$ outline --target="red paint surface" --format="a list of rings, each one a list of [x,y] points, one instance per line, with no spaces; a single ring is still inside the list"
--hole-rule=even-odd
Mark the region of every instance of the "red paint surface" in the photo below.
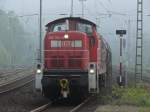
[[[98,34],[96,30],[96,26],[91,22],[83,19],[77,18],[67,18],[69,21],[69,30],[67,31],[51,32],[51,30],[50,29],[48,33],[47,31],[45,38],[44,39],[44,69],[68,69],[66,70],[73,69],[88,70],[89,63],[91,62],[95,62],[96,66],[97,64],[98,73],[102,73],[106,72],[106,67],[107,55],[108,51],[109,51],[107,42],[102,39]],[[76,23],[78,23],[79,22],[83,22],[89,24],[91,24],[93,28],[93,33],[89,35],[85,33],[78,31],[76,31]],[[61,47],[57,48],[51,48],[51,44],[50,41],[53,40],[61,40]],[[72,47],[71,42],[75,40],[82,40],[82,47]],[[47,25],[48,26],[61,21],[65,19],[59,19],[52,22]],[[90,40],[90,38],[93,38],[95,42],[93,43],[95,44],[91,45]],[[67,39],[64,38],[65,33],[69,35],[69,38]],[[103,48],[102,46],[103,44]]]
[[[87,69],[89,60],[88,41],[87,37],[86,37],[85,33],[69,31],[67,33],[69,36],[69,38],[67,39],[64,38],[64,36],[66,33],[67,32],[62,32],[48,33],[45,38],[44,43],[44,60],[45,64],[44,65],[45,69]],[[52,40],[61,40],[63,42],[60,48],[51,48],[50,41]],[[70,42],[74,40],[82,40],[82,47],[70,47]]]

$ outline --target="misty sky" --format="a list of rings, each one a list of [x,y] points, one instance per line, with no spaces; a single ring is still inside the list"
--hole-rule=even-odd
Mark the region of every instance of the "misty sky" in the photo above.
[[[115,48],[119,48],[119,40],[117,36],[115,34],[115,30],[118,29],[126,29],[130,28],[130,34],[129,36],[127,35],[130,46],[130,50],[134,50],[135,52],[135,44],[131,44],[136,41],[135,40],[136,32],[136,9],[137,3],[136,5],[137,0],[87,0],[84,4],[85,14],[85,18],[87,18],[95,22],[100,26],[98,31],[101,33],[114,49],[113,53],[115,54],[116,50]],[[43,18],[42,16],[43,24],[43,28],[44,30],[44,25],[48,22],[54,19],[60,17],[64,17],[63,16],[59,14],[65,14],[70,15],[70,12],[71,0],[43,0]],[[23,15],[39,13],[39,1],[41,0],[0,0],[0,8],[6,11],[8,11],[12,10],[19,15]],[[150,23],[149,25],[150,16],[146,16],[150,14],[150,10],[149,3],[150,5],[150,0],[143,0],[144,2],[144,38],[149,38],[150,34]],[[81,4],[78,0],[74,0],[74,16],[81,16]],[[28,23],[28,21],[33,19],[34,18],[30,17],[24,22]],[[145,46],[150,44],[145,42]],[[130,19],[130,27],[128,23],[128,22]],[[37,16],[34,19],[38,20]],[[110,16],[107,14],[113,14]],[[102,14],[106,14],[106,15],[102,15]],[[134,56],[134,54],[131,55]]]
[[[108,19],[106,15],[104,16],[101,15],[101,13],[108,14],[108,12],[114,14],[116,20],[118,21],[122,20],[122,19],[121,15],[118,15],[118,16],[114,13],[122,14],[127,14],[131,16],[131,18],[136,15],[136,4],[137,0],[87,0],[84,4],[85,13],[85,17],[89,18],[89,19],[94,21],[97,22],[96,19],[96,18],[100,18],[101,20]],[[63,17],[59,14],[65,14],[69,15],[70,13],[71,0],[43,0],[43,19],[45,22],[45,24],[52,19],[59,17]],[[0,0],[0,8],[8,11],[9,10],[13,10],[19,15],[23,15],[30,14],[39,13],[39,1],[41,0]],[[81,16],[78,14],[81,14],[81,3],[78,1],[80,0],[74,0],[74,15],[77,16]],[[149,3],[150,5],[150,0],[144,0],[144,15],[146,15],[150,14],[150,10]],[[127,16],[125,17],[125,16],[122,18],[128,18]],[[115,12],[113,13],[111,12]]]
[[[137,0],[87,0],[84,4],[85,13],[85,17],[103,26],[104,30],[105,30],[104,26],[108,26],[107,25],[108,22],[110,25],[112,21],[113,23],[116,21],[115,27],[121,28],[123,27],[124,28],[126,23],[124,23],[128,20],[129,16],[134,22],[136,18],[136,4]],[[59,17],[63,17],[63,16],[59,14],[67,14],[69,17],[70,12],[71,0],[43,0],[43,19],[44,23],[42,24],[45,24],[50,21],[54,19]],[[23,15],[39,13],[39,1],[41,0],[0,0],[0,8],[5,10],[7,11],[11,10],[15,11],[18,15]],[[74,16],[81,16],[81,3],[78,1],[80,0],[74,0]],[[150,0],[144,0],[144,14],[146,20],[150,18],[146,16],[145,15],[150,15],[150,10],[149,3],[150,5]],[[110,17],[107,16],[109,15],[101,15],[101,13],[107,14],[110,13],[113,15]],[[128,16],[123,16],[119,14],[128,14]],[[111,29],[111,27],[106,27],[109,29]],[[105,33],[109,31],[107,31],[102,32]],[[95,19],[98,18],[97,20]],[[106,25],[103,24],[105,24],[106,22]]]
[[[87,17],[91,16],[92,15],[97,12],[102,13],[107,13],[107,11],[114,11],[122,13],[135,14],[136,12],[136,1],[138,0],[87,0],[85,4],[85,12]],[[38,13],[39,11],[39,0],[0,0],[0,6],[2,9],[9,10],[13,10],[19,14],[27,14]],[[70,13],[70,5],[71,0],[43,0],[43,12],[45,16],[50,16],[50,18],[54,18],[53,17],[63,13],[68,14]],[[78,1],[80,0],[74,0],[74,10],[75,14],[81,14],[81,3]],[[144,0],[144,12],[145,14],[149,14],[150,12],[150,6],[149,8],[150,1],[148,0]]]

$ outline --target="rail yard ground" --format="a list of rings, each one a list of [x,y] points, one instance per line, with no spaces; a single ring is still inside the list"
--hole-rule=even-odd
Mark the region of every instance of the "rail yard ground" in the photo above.
[[[125,90],[124,90],[121,88],[119,88],[115,87],[113,99],[109,95],[104,97],[105,96],[98,96],[97,98],[97,102],[96,100],[91,103],[93,104],[88,104],[88,106],[87,106],[80,111],[79,112],[120,112],[150,112],[149,104],[148,100],[150,92],[147,92],[150,90],[150,86],[146,86],[146,88],[133,89],[134,92],[135,90],[136,97],[139,96],[142,98],[140,100],[139,98],[137,104],[134,103],[138,100],[135,100],[135,102],[130,102],[131,101],[130,100],[123,101],[123,97],[124,98],[128,96],[126,95],[125,97],[124,95],[127,93],[132,97],[135,95],[130,93],[132,93],[131,87]],[[28,112],[33,109],[45,104],[49,101],[48,100],[41,97],[41,95],[34,92],[34,82],[32,82],[27,85],[21,88],[10,92],[5,94],[0,95],[0,102],[1,100],[0,107],[0,112]],[[64,112],[68,112],[70,111],[65,111],[66,108],[68,108],[67,106],[63,108],[62,107],[63,106],[56,106],[58,109],[52,109],[55,110],[59,110],[60,107],[61,108],[61,112],[64,108]],[[122,92],[126,91],[127,92],[125,93]],[[145,94],[143,93],[146,91],[147,91]],[[58,112],[56,111],[51,111],[54,112]],[[122,95],[122,96],[121,98],[120,95]],[[130,98],[129,96],[128,97],[128,98]],[[130,101],[128,102],[126,101]],[[55,108],[54,106],[53,108]],[[118,93],[115,93],[116,92]],[[90,106],[91,105],[93,106]],[[94,107],[95,106],[97,107]]]
[[[34,88],[34,82],[32,82],[28,84],[23,87],[20,88],[4,94],[0,94],[0,112],[29,112],[31,110],[48,102],[46,98],[45,100],[40,94],[35,93]]]
[[[105,91],[99,95],[98,95],[96,99],[87,104],[79,111],[77,112],[150,112],[150,84],[148,83],[139,83],[136,88],[132,85],[124,88],[122,87],[118,87],[117,85],[113,86],[112,92],[111,96],[110,94],[108,94],[106,96]],[[45,104],[49,102],[50,101],[46,99],[39,93],[37,93],[33,90],[35,89],[34,84],[34,79],[33,81],[24,86],[4,94],[0,94],[0,112],[29,112],[34,109]],[[50,112],[69,112],[70,108],[72,108],[72,106],[70,107],[67,105],[63,105],[63,106],[58,104],[51,107],[49,108],[53,111]],[[117,70],[113,70],[114,75],[116,71]]]

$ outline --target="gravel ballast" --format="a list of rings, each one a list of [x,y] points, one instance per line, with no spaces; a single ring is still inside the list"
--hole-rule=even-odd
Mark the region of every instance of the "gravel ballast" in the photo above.
[[[48,102],[48,100],[44,98],[41,94],[34,91],[34,81],[28,84],[23,87],[20,88],[4,94],[0,94],[0,112],[28,112],[33,109],[44,104]]]

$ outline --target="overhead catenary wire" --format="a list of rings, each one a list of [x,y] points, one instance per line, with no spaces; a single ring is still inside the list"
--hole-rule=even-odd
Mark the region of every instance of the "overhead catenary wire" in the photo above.
[[[74,8],[73,0],[71,0],[71,6],[70,17],[73,17],[73,6]]]
[[[99,5],[101,5],[106,12],[107,13],[102,14],[104,13],[101,13],[97,12],[101,15],[108,15],[110,18],[112,15],[125,16],[130,16],[128,14],[120,12],[118,12],[110,10],[107,8],[106,7],[101,0],[98,0]]]
[[[111,13],[110,12],[105,6],[102,1],[101,3],[101,1],[102,0],[98,0],[98,3],[105,9],[107,13]]]
[[[84,17],[84,2],[87,0],[79,0],[82,4],[82,17]]]

